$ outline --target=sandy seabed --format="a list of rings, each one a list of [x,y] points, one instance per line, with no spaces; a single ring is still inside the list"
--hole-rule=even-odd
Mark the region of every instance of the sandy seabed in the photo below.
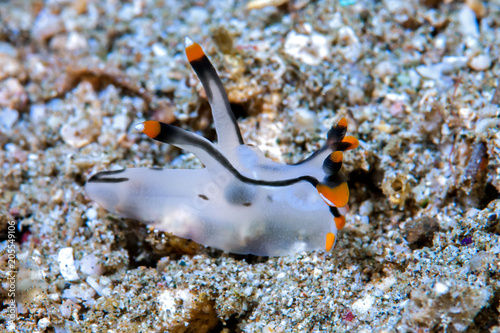
[[[35,0],[0,2],[0,274],[0,326],[13,332],[500,332],[500,197],[500,1],[415,1],[195,1]],[[359,139],[360,147],[344,155],[344,169],[349,178],[351,211],[332,253],[313,252],[277,258],[232,255],[150,229],[139,222],[112,215],[88,199],[82,190],[88,177],[95,172],[133,166],[199,168],[202,164],[192,155],[166,145],[159,145],[134,130],[133,125],[150,118],[170,123],[216,139],[206,95],[184,55],[184,35],[201,44],[221,76],[246,142],[258,146],[268,157],[280,162],[296,163],[319,148],[330,126],[346,116],[350,133]],[[11,317],[14,302],[17,314]]]

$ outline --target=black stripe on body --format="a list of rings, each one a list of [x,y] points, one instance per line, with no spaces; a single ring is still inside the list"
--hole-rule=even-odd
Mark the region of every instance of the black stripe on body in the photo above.
[[[121,173],[125,171],[125,169],[120,169],[122,170],[104,171],[100,172],[92,176],[88,181],[90,183],[119,183],[124,182],[130,180],[126,177],[119,177],[115,178],[111,177],[105,177],[107,176],[116,175]]]
[[[330,207],[330,211],[334,217],[340,217],[342,216],[339,211],[337,207],[328,206]]]
[[[212,64],[206,55],[203,55],[202,57],[194,61],[190,62],[190,64],[201,82],[206,92],[208,100],[212,104],[213,97],[213,93],[210,87],[210,81],[214,82],[224,99],[225,107],[226,110],[231,110],[228,115],[231,121],[235,131],[238,137],[238,141],[240,145],[244,144],[242,136],[235,117],[233,113],[224,87],[221,80]]]
[[[317,179],[311,176],[303,176],[295,178],[282,180],[272,181],[260,180],[249,178],[241,174],[230,162],[225,156],[221,153],[207,140],[197,135],[177,127],[160,122],[161,130],[159,134],[153,139],[164,143],[176,145],[191,145],[202,149],[213,158],[217,161],[236,178],[241,181],[248,184],[266,186],[271,186],[278,187],[291,185],[302,181],[306,181],[315,186],[320,182]]]

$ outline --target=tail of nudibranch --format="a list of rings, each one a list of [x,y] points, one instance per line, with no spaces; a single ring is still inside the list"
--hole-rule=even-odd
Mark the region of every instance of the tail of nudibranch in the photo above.
[[[332,127],[328,133],[326,146],[333,151],[323,162],[323,171],[326,173],[324,179],[315,186],[319,194],[330,207],[330,211],[332,212],[337,229],[340,230],[345,226],[345,217],[339,212],[338,208],[347,206],[349,198],[349,189],[344,174],[340,171],[343,159],[343,151],[357,148],[359,144],[358,140],[354,137],[345,135],[347,131],[347,122],[345,118],[341,118],[337,125]],[[335,243],[335,236],[329,232],[326,237],[326,251],[330,251]]]

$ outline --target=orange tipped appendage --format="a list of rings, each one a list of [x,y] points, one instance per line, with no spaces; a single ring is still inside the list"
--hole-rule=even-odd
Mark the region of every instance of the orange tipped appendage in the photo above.
[[[341,215],[340,217],[334,217],[334,221],[336,225],[336,228],[339,230],[343,229],[343,228],[345,225],[345,216]]]
[[[200,45],[191,41],[191,44],[187,45],[185,50],[189,62],[197,61],[198,60],[202,59],[205,55],[204,51],[203,50]]]
[[[335,242],[335,236],[334,234],[329,232],[326,236],[325,248],[326,252],[328,252],[332,249]]]
[[[355,137],[351,136],[346,136],[342,141],[342,142],[346,142],[350,144],[350,145],[346,150],[354,149],[358,147],[359,146],[359,142]]]
[[[161,126],[159,122],[155,121],[147,121],[143,123],[143,127],[142,132],[152,139],[156,138],[160,133],[161,131]]]
[[[347,121],[345,117],[342,117],[337,124],[337,127],[340,128],[347,128]]]
[[[329,206],[338,207],[344,207],[348,203],[349,195],[348,183],[344,182],[337,186],[332,188],[326,185],[322,184],[317,184],[316,188],[318,192],[323,199]]]
[[[343,159],[343,153],[340,151],[336,151],[332,153],[331,153],[329,157],[332,162],[335,163],[341,163]]]

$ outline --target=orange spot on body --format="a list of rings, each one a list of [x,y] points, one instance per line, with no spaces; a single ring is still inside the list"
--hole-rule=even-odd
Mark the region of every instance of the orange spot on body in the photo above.
[[[354,149],[358,147],[359,146],[359,142],[355,137],[351,136],[346,136],[343,140],[342,142],[346,142],[350,143],[350,145],[346,150]]]
[[[161,130],[161,126],[159,122],[155,121],[147,121],[143,123],[144,125],[144,129],[142,130],[144,134],[153,139],[157,137],[160,134]]]
[[[345,225],[345,216],[342,216],[338,217],[334,217],[335,225],[336,223],[336,228],[339,230],[343,229],[343,228]]]
[[[187,57],[189,62],[191,62],[199,60],[203,57],[205,56],[204,52],[200,45],[196,43],[194,43],[190,45],[185,49]]]
[[[327,233],[326,237],[325,250],[328,252],[332,249],[335,242],[335,235],[332,233]]]
[[[329,206],[340,207],[344,207],[348,203],[349,195],[349,189],[347,184],[348,183],[344,182],[337,186],[332,188],[326,185],[322,184],[317,184],[316,188],[320,195]]]

